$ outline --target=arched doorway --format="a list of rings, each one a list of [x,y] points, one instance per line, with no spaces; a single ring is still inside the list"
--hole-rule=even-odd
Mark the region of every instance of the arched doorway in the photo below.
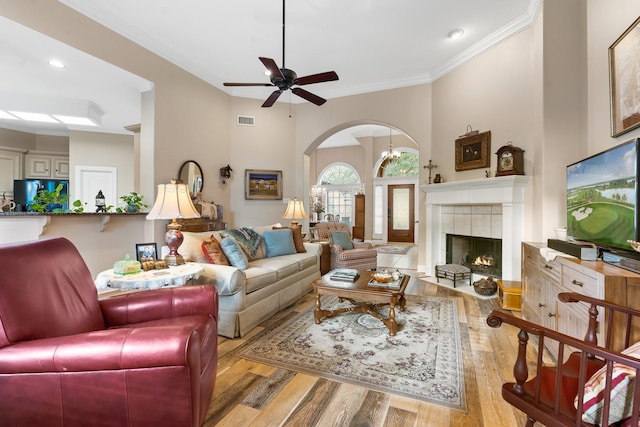
[[[385,176],[378,176],[377,172],[381,166],[381,154],[388,148],[392,134],[395,147],[402,153],[407,153],[415,164],[413,169],[417,171],[419,146],[410,136],[386,123],[371,121],[359,121],[338,126],[324,133],[309,145],[305,151],[308,161],[307,165],[310,194],[310,211],[316,197],[323,197],[321,177],[326,168],[335,163],[345,163],[354,169],[360,178],[359,185],[353,188],[353,194],[360,193],[365,196],[365,240],[384,242],[388,240],[386,229],[388,220],[385,214],[390,199],[387,194],[377,197],[381,190],[387,191],[388,184],[404,183],[409,180],[416,190],[419,176],[407,176],[397,173]],[[353,144],[325,147],[325,141],[330,141],[332,136],[353,131],[363,125],[377,125],[378,134],[360,135],[351,138]],[[416,196],[414,191],[413,205],[405,208],[413,213],[412,224],[417,216],[418,203],[414,200]],[[417,233],[413,231],[410,241],[418,242]],[[382,169],[392,170],[391,162],[387,162]],[[384,230],[380,229],[379,225],[384,226]]]

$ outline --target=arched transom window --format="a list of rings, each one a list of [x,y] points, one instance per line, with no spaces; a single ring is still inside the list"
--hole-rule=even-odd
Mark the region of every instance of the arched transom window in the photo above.
[[[412,176],[419,176],[419,158],[416,154],[409,152],[402,152],[399,157],[391,157],[383,160],[378,169],[377,174],[378,177],[389,177]]]
[[[318,212],[318,220],[324,220],[329,218],[347,223],[350,227],[353,217],[353,211],[354,195],[362,189],[362,185],[359,174],[351,165],[344,163],[335,163],[330,165],[323,171],[318,180],[318,188],[322,189],[314,198],[312,206],[318,206],[317,202],[320,202],[321,212]]]

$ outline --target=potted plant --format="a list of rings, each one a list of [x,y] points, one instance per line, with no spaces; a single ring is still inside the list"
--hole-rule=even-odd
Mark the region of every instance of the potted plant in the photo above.
[[[59,184],[53,191],[43,190],[39,191],[35,197],[34,202],[30,205],[30,209],[35,212],[50,212],[59,213],[63,212],[63,206],[69,199],[69,194],[61,194],[64,188],[64,184]]]
[[[149,206],[143,202],[144,196],[139,194],[135,192],[131,192],[129,195],[121,196],[120,199],[126,203],[126,207],[124,209],[118,208],[115,210],[119,213],[125,212],[128,213],[136,213],[143,209]]]

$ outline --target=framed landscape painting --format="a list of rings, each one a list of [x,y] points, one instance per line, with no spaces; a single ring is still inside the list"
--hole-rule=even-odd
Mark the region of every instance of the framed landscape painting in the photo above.
[[[640,126],[640,17],[609,47],[610,86],[611,100],[611,135],[616,137]]]
[[[245,169],[245,199],[252,200],[282,200],[282,171],[270,170],[261,170]]]

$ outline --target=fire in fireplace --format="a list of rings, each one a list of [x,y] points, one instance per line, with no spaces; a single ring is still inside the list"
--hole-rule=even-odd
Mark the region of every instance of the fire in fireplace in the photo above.
[[[501,260],[502,248],[502,241],[498,239],[450,234],[446,234],[446,263],[451,263],[464,265],[470,268],[472,272],[480,275],[491,276],[495,278],[500,278],[502,271],[502,264]]]

